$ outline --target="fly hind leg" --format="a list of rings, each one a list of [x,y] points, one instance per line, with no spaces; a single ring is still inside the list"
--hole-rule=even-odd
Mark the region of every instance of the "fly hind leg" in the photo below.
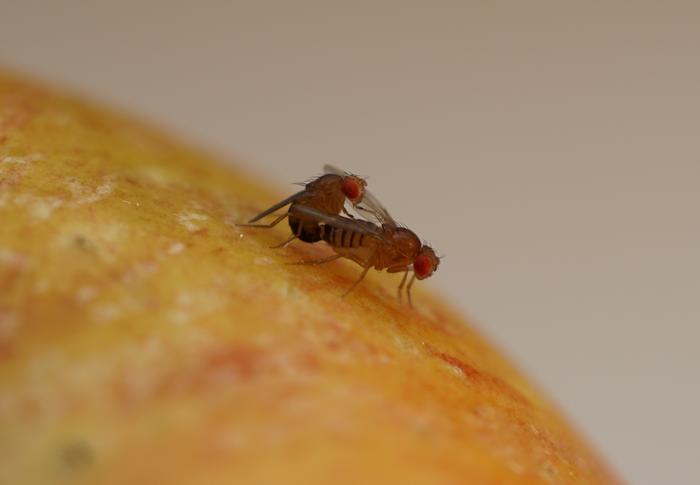
[[[241,227],[271,228],[275,226],[290,214],[284,213],[279,216],[269,224],[265,224],[247,223],[236,224],[236,226]],[[270,247],[274,249],[286,247],[290,243],[299,235],[297,234],[290,237],[290,238],[279,244]]]
[[[285,241],[277,245],[271,246],[272,249],[283,248],[289,245],[292,241],[301,236],[303,230],[303,226],[301,222],[299,222],[296,229],[295,234],[293,234]],[[291,226],[294,219],[290,219],[290,226]]]
[[[284,213],[268,224],[245,223],[237,224],[236,225],[236,226],[243,227],[250,227],[267,228],[271,228],[275,226],[285,218],[288,216],[288,213]]]
[[[293,265],[317,265],[322,264],[333,261],[340,258],[341,256],[335,253],[334,255],[319,259],[315,260],[304,260],[296,262],[291,262],[286,264]]]
[[[289,245],[293,240],[297,238],[297,235],[293,234],[288,239],[281,243],[276,245],[270,246],[271,249],[283,248]]]
[[[371,267],[371,264],[366,266],[360,276],[353,284],[350,288],[343,293],[342,297],[346,296],[356,288],[358,284],[362,281]]]

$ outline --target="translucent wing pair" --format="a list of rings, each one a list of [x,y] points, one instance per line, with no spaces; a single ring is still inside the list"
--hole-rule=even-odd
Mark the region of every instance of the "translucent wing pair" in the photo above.
[[[386,209],[370,191],[365,189],[363,197],[360,203],[355,205],[355,209],[361,213],[375,219],[381,224],[386,224],[397,228],[398,225]],[[324,165],[324,172],[339,175],[347,175],[348,173],[338,168],[328,164]]]

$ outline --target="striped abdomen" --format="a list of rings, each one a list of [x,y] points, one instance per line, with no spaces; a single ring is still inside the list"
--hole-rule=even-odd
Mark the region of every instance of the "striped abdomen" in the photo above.
[[[321,230],[319,224],[311,221],[303,221],[298,217],[290,213],[288,220],[291,231],[302,241],[309,243],[314,243],[321,240]]]
[[[362,246],[367,236],[360,232],[349,229],[326,224],[319,224],[320,233],[320,237],[330,245],[335,248],[357,248]]]

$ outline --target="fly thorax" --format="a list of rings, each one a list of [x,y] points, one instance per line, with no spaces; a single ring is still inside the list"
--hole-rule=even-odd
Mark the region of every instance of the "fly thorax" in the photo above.
[[[415,257],[420,252],[421,243],[418,237],[411,231],[407,229],[398,227],[389,229],[385,228],[385,236],[384,255],[382,259],[382,265],[387,268],[391,267],[404,266],[410,265]]]

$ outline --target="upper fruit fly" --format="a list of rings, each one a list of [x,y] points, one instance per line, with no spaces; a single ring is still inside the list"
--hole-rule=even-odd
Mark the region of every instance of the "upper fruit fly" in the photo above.
[[[366,181],[362,178],[327,165],[324,169],[326,173],[305,184],[304,189],[267,209],[240,226],[270,228],[287,218],[292,232],[290,238],[275,247],[284,247],[296,238],[305,242],[314,243],[321,239],[315,222],[305,220],[303,214],[294,210],[299,207],[307,207],[328,215],[338,215],[342,212],[348,214],[345,208],[346,199],[355,207],[364,199]],[[268,224],[255,224],[261,219],[273,213],[289,204],[288,210]]]
[[[379,224],[366,220],[362,220],[327,214],[308,206],[298,206],[293,209],[297,216],[314,223],[308,227],[316,227],[316,236],[329,244],[336,254],[323,259],[303,262],[301,264],[319,264],[345,257],[354,261],[364,268],[360,276],[344,294],[351,292],[364,278],[371,267],[391,273],[404,272],[403,277],[398,288],[398,296],[400,301],[402,291],[405,286],[409,303],[412,307],[410,290],[416,278],[422,280],[431,276],[438,268],[440,259],[429,245],[423,243],[413,231],[398,225],[388,212],[371,193],[366,192],[363,199],[363,205],[356,205],[356,209],[377,220]],[[413,275],[406,286],[408,274],[412,271]]]

